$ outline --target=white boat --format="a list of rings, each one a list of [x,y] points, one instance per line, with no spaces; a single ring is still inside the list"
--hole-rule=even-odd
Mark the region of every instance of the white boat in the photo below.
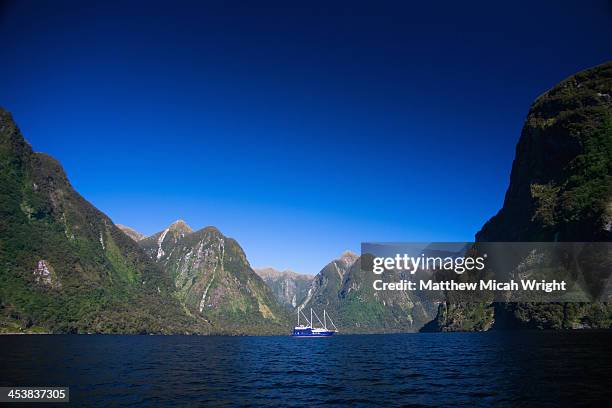
[[[297,337],[328,337],[333,335],[338,332],[337,328],[325,310],[323,312],[323,322],[318,316],[311,307],[310,312],[310,321],[303,312],[302,309],[298,308],[298,325],[294,327],[292,336]],[[323,327],[314,327],[313,322],[313,317],[316,317],[318,321]],[[300,314],[306,321],[307,325],[300,324]],[[328,328],[327,324],[328,320],[333,327],[333,329]]]

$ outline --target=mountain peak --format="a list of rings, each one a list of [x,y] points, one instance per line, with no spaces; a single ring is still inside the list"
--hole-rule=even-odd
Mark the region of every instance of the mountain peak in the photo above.
[[[339,259],[338,260],[344,263],[348,266],[352,265],[359,257],[357,254],[349,250],[345,250],[341,255]]]
[[[185,233],[189,233],[193,232],[193,231],[189,225],[183,220],[182,219],[178,219],[169,226],[168,229],[172,231],[177,231]]]

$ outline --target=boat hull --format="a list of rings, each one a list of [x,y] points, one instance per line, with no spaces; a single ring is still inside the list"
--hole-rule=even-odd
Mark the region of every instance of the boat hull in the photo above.
[[[311,328],[301,329],[297,329],[297,328],[293,330],[292,336],[295,337],[329,337],[334,335],[336,331],[328,330],[312,330]]]

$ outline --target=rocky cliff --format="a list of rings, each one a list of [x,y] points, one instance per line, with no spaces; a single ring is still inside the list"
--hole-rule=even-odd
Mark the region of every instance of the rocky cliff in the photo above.
[[[565,80],[536,99],[529,112],[517,145],[508,188],[502,209],[484,225],[476,235],[476,241],[608,241],[612,239],[612,73],[612,63],[607,63],[579,73]]]
[[[476,234],[476,241],[573,241],[577,242],[612,241],[612,63],[608,62],[572,76],[537,98],[530,109],[517,145],[508,188],[502,209]],[[492,327],[514,328],[525,327],[557,329],[561,328],[612,327],[612,306],[603,304],[447,304],[440,306],[438,317],[427,326],[427,330],[486,330]]]

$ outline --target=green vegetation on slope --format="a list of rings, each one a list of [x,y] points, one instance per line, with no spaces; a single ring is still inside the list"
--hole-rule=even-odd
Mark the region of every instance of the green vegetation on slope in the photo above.
[[[168,333],[207,332],[208,328],[204,321],[191,318],[183,312],[179,302],[174,298],[170,279],[146,257],[142,250],[113,224],[111,220],[91,205],[72,189],[59,163],[47,155],[33,152],[6,111],[0,109],[0,313],[9,328],[17,324],[23,329],[36,326],[51,332]]]
[[[210,323],[212,332],[216,334],[285,334],[289,332],[290,326],[287,310],[280,305],[274,297],[270,289],[251,268],[242,249],[235,240],[225,237],[215,227],[209,227],[193,232],[183,221],[178,221],[163,231],[139,242],[143,249],[153,259],[172,277],[179,298],[192,314],[203,317]]]
[[[345,253],[340,259],[332,261],[316,276],[308,296],[301,306],[308,312],[311,307],[319,314],[324,308],[332,317],[339,330],[344,333],[408,332],[417,330],[425,323],[432,319],[434,310],[407,291],[376,291],[373,287],[373,281],[380,278],[370,272],[364,271],[361,266],[362,259],[356,255]],[[390,281],[399,280],[399,277],[393,278],[387,275]]]

